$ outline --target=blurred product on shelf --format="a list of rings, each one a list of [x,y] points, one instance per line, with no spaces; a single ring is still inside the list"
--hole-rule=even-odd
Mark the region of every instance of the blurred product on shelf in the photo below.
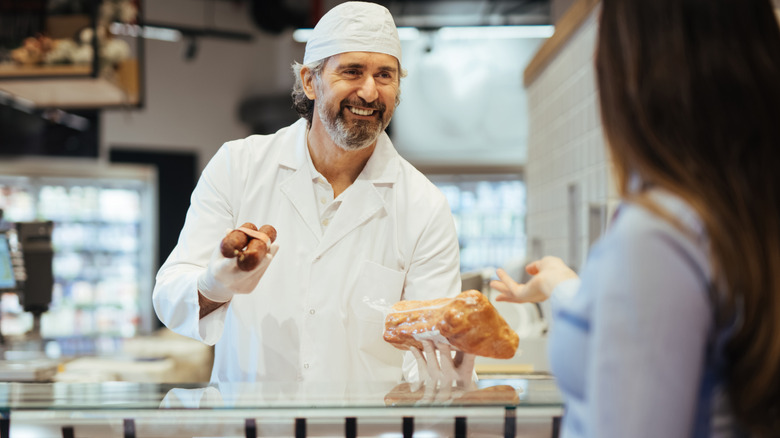
[[[50,308],[41,317],[41,335],[44,339],[107,336],[125,338],[152,331],[152,315],[149,303],[156,260],[153,247],[156,223],[156,208],[152,200],[156,191],[156,174],[146,167],[134,169],[75,170],[66,176],[50,167],[40,166],[28,176],[0,165],[0,209],[4,210],[6,220],[11,223],[46,220],[54,223],[50,242],[54,252],[52,263],[54,279]],[[6,293],[0,299],[0,331],[7,336],[22,336],[30,330],[32,319],[22,308],[16,294]]]
[[[525,233],[526,193],[525,184],[520,175],[510,174],[478,175],[445,175],[433,174],[428,176],[446,196],[455,220],[460,244],[461,272],[481,271],[486,268],[501,267],[516,260],[525,260],[526,237]]]

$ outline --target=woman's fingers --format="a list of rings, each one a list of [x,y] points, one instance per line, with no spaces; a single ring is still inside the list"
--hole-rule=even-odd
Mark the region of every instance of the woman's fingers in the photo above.
[[[489,285],[494,289],[500,293],[496,297],[496,301],[523,303],[528,301],[527,292],[527,285],[519,283],[513,282],[511,286],[507,286],[506,282],[492,280]]]
[[[496,272],[500,280],[494,280],[490,282],[490,286],[501,294],[495,298],[497,301],[520,302],[525,302],[526,300],[523,295],[526,288],[525,284],[518,283],[511,278],[503,269],[499,268]]]
[[[496,272],[501,282],[506,285],[507,289],[514,291],[519,287],[519,284],[508,274],[502,269],[498,268]]]
[[[498,291],[503,294],[511,294],[511,292],[508,286],[503,282],[499,280],[491,280],[490,283],[490,287]]]

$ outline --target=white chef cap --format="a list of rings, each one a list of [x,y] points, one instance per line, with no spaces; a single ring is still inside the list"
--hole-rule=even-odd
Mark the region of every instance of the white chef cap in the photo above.
[[[303,63],[307,64],[316,61],[341,53],[358,51],[383,53],[396,57],[400,64],[401,58],[401,46],[396,27],[391,14],[384,6],[374,3],[355,1],[349,1],[335,6],[322,17],[314,28],[306,45]]]

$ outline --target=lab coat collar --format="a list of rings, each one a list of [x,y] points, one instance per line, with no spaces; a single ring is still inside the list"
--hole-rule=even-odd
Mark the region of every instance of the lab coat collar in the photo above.
[[[301,120],[294,125],[298,130],[296,147],[285,149],[279,164],[293,170],[293,174],[281,183],[281,191],[286,195],[310,230],[320,243],[314,255],[316,259],[345,236],[367,221],[384,207],[384,198],[377,189],[377,185],[393,184],[398,179],[400,157],[392,145],[388,136],[384,132],[380,135],[376,148],[357,179],[343,195],[344,199],[330,225],[326,228],[325,233],[321,234],[319,220],[310,173],[306,167],[306,130],[305,121]]]
[[[290,201],[300,217],[317,240],[321,240],[321,234],[318,214],[313,191],[311,185],[310,173],[306,168],[306,140],[307,128],[305,119],[300,119],[289,127],[289,134],[280,141],[284,143],[293,142],[292,146],[283,143],[279,159],[279,167],[291,173],[289,177],[285,176],[280,185],[280,189]]]
[[[279,165],[285,167],[294,171],[304,167],[306,162],[306,157],[305,153],[307,129],[305,119],[301,118],[296,122],[288,127],[291,133],[286,141],[294,140],[294,146],[290,147],[284,146],[280,155]]]
[[[385,208],[385,199],[377,189],[379,185],[391,185],[397,180],[399,169],[399,156],[393,147],[387,134],[383,132],[380,136],[374,151],[356,181],[342,194],[343,200],[333,219],[327,228],[319,245],[315,257],[318,257],[332,247],[351,232],[370,220],[380,211]]]
[[[358,177],[358,180],[366,180],[376,184],[391,184],[397,182],[399,170],[399,155],[393,146],[388,135],[384,131],[379,136],[375,150]],[[306,139],[307,131],[305,119],[300,119],[291,126],[295,140],[295,147],[285,148],[280,158],[280,165],[295,171],[305,168],[307,162],[306,153]]]
[[[399,169],[399,155],[393,146],[387,134],[383,131],[379,137],[375,149],[357,180],[365,180],[370,181],[376,184],[393,183],[397,180]]]

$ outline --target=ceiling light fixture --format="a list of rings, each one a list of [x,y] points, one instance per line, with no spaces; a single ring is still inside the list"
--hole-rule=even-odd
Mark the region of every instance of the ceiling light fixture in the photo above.
[[[150,26],[141,26],[134,24],[128,24],[116,22],[110,24],[110,32],[115,35],[121,35],[133,37],[137,37],[143,33],[143,37],[147,39],[152,39],[172,42],[176,42],[182,39],[182,33],[178,30],[170,28]]]
[[[414,40],[418,38],[420,33],[419,29],[412,27],[397,27],[399,38],[401,41],[408,40]],[[293,32],[292,36],[295,41],[301,43],[306,43],[311,34],[313,30],[312,28],[299,28]]]
[[[550,25],[515,25],[511,26],[462,26],[443,27],[438,30],[438,36],[443,40],[464,40],[487,39],[520,39],[527,38],[531,39],[548,38],[552,36],[554,32],[554,26]]]

